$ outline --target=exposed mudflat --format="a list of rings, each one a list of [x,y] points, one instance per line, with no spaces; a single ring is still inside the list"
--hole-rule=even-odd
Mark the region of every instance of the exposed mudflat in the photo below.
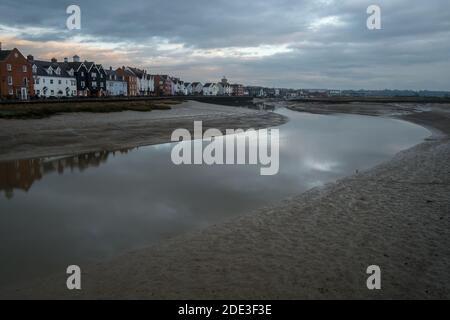
[[[320,188],[316,188],[273,207],[264,208],[234,220],[189,235],[183,236],[83,269],[83,289],[79,292],[69,292],[65,287],[65,275],[61,274],[0,294],[4,297],[41,298],[62,298],[221,299],[303,299],[358,298],[409,299],[450,299],[450,142],[448,135],[450,128],[450,117],[448,111],[432,108],[427,111],[404,113],[403,118],[441,130],[430,140],[397,155],[391,160],[368,171],[356,174]],[[369,291],[366,286],[366,268],[370,265],[379,265],[382,271],[382,291]]]
[[[101,150],[109,151],[170,142],[172,131],[178,128],[193,129],[193,121],[203,121],[203,129],[216,128],[221,130],[230,129],[258,129],[282,124],[286,122],[286,118],[278,114],[237,107],[223,106],[190,101],[181,104],[172,106],[172,110],[155,110],[151,112],[141,112],[129,111],[110,113],[68,113],[53,116],[49,118],[20,120],[14,119],[0,119],[0,161],[78,154]]]

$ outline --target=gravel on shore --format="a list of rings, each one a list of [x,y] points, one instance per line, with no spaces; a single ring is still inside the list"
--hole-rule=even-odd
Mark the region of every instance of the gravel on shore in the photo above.
[[[404,116],[409,120],[436,128],[440,132],[424,143],[398,154],[391,160],[372,169],[307,192],[275,206],[264,208],[226,223],[214,226],[198,232],[183,236],[83,269],[83,290],[74,293],[65,289],[65,274],[41,280],[28,287],[5,292],[4,297],[83,299],[287,299],[413,299],[450,299],[450,166],[450,115],[445,111],[433,110]],[[366,268],[371,265],[381,266],[382,290],[369,291],[366,286]]]

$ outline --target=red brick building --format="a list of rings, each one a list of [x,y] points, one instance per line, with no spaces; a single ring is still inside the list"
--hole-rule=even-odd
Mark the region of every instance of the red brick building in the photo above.
[[[232,89],[232,95],[235,96],[244,96],[244,86],[240,84],[233,84],[231,85]]]
[[[123,78],[127,83],[127,88],[128,96],[138,96],[139,94],[138,81],[138,77],[125,67],[121,67],[123,68],[118,68],[116,71],[117,75]]]
[[[0,99],[18,99],[27,100],[29,97],[34,95],[32,69],[30,64],[17,48],[10,50],[2,50],[0,42]]]

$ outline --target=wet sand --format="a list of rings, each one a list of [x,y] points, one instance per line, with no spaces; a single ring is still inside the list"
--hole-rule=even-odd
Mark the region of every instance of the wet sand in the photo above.
[[[189,235],[181,236],[143,250],[136,251],[109,261],[83,268],[83,291],[74,293],[65,290],[65,274],[41,280],[27,287],[3,293],[3,297],[83,299],[97,298],[156,299],[341,299],[349,298],[368,299],[450,299],[450,160],[450,116],[447,107],[431,107],[428,111],[394,114],[380,110],[376,112],[383,116],[395,116],[433,128],[435,134],[427,141],[397,155],[391,160],[374,168],[309,191],[282,203],[253,212],[234,220]],[[376,264],[382,268],[382,291],[369,291],[366,286],[366,267]],[[357,112],[347,107],[333,112]]]
[[[109,151],[170,142],[172,131],[178,128],[193,130],[193,121],[203,121],[203,129],[216,128],[221,130],[230,129],[258,129],[282,124],[286,122],[286,118],[278,114],[244,108],[211,104],[190,101],[181,104],[172,106],[172,110],[154,110],[150,112],[138,112],[130,111],[110,113],[69,113],[53,116],[49,118],[20,120],[14,119],[0,119],[0,161],[15,160],[42,157],[71,155],[102,150]]]

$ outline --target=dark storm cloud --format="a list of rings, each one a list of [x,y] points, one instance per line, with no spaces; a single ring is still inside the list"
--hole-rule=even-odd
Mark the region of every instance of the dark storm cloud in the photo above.
[[[31,33],[23,32],[17,35],[20,39],[34,41],[62,41],[75,35],[82,36],[75,41],[94,44],[98,42],[119,43],[128,52],[127,57],[136,63],[147,63],[156,70],[178,72],[189,80],[214,80],[224,74],[246,83],[300,87],[358,88],[362,86],[373,88],[449,89],[450,84],[448,51],[450,53],[450,6],[448,0],[413,1],[401,0],[335,0],[261,0],[257,1],[225,0],[162,1],[158,0],[117,1],[113,0],[65,2],[45,0],[31,1],[27,0],[21,1],[2,0],[0,4],[0,25],[28,31],[26,27],[43,28],[44,31]],[[79,4],[82,10],[82,30],[77,33],[65,31],[66,7],[71,4]],[[382,31],[369,31],[366,27],[366,8],[371,4],[379,4],[382,9]],[[253,56],[240,55],[240,49],[270,46],[270,53]],[[158,43],[179,44],[174,50],[163,50]]]

